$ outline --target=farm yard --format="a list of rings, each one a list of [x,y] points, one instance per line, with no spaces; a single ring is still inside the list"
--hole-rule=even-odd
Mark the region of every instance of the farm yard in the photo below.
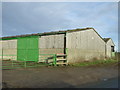
[[[2,71],[2,75],[3,79],[2,84],[3,84],[3,88],[69,88],[86,87],[84,86],[88,83],[91,83],[103,81],[106,81],[112,78],[117,78],[118,76],[118,65],[117,61],[107,61],[109,62],[95,63],[90,64],[92,63],[87,62],[88,64],[83,63],[79,65],[77,64],[76,66],[76,64],[65,66],[45,66],[30,68],[25,68],[7,69]],[[115,81],[116,83],[118,82],[116,81]],[[99,85],[98,87],[100,87]]]
[[[65,2],[56,0],[57,1],[49,1],[45,2],[37,0],[37,1],[33,0],[27,1],[29,0],[23,0],[22,2],[19,0],[12,1],[10,0],[1,0],[1,22],[0,47],[0,62],[1,66],[0,70],[1,70],[0,76],[1,76],[0,88],[6,89],[19,88],[25,89],[30,88],[63,88],[99,88],[99,89],[106,88],[112,88],[113,90],[117,89],[120,85],[118,85],[118,70],[120,62],[119,63],[120,57],[120,51],[118,43],[119,43],[118,37],[119,32],[118,28],[118,3],[110,2],[89,2],[91,1],[85,2],[71,1],[65,0]]]
[[[98,34],[94,28],[84,28],[80,29],[76,29],[63,31],[49,32],[40,33],[32,34],[22,35],[3,37],[1,38],[0,45],[2,45],[0,58],[2,62],[2,67],[3,73],[2,71],[3,80],[2,85],[3,83],[3,88],[64,88],[81,87],[88,83],[104,81],[109,81],[109,79],[116,78],[118,77],[118,61],[117,55],[118,56],[114,49],[115,45],[112,39],[110,38],[103,38]],[[117,83],[116,79],[115,82]]]

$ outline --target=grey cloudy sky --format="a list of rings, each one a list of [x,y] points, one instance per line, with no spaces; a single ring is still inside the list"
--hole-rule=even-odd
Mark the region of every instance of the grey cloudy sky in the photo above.
[[[118,3],[116,2],[3,2],[2,5],[2,24],[3,36],[8,36],[26,34],[37,33],[53,31],[63,30],[79,28],[91,27],[95,28],[98,33],[103,37],[109,37],[113,39],[117,47],[118,39]]]

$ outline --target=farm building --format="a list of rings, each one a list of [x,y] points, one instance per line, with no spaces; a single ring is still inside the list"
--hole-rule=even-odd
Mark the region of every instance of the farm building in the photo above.
[[[90,61],[94,59],[100,59],[111,58],[114,52],[114,48],[115,44],[113,43],[112,39],[108,38],[103,38],[96,32],[94,28],[84,28],[82,29],[78,29],[62,31],[50,32],[40,33],[23,35],[11,36],[6,37],[2,37],[0,43],[2,43],[2,53],[1,57],[3,60],[7,60],[7,59],[11,60],[24,61],[46,62],[48,63],[52,62],[53,58],[58,64],[63,63],[73,63],[85,61]],[[59,61],[61,62],[58,62]]]
[[[104,38],[104,40],[106,43],[105,47],[106,51],[105,49],[106,53],[106,58],[112,58],[110,57],[115,56],[115,55],[114,51],[115,53],[114,49],[115,45],[112,39],[110,38]],[[112,52],[112,53],[111,54],[111,52]]]

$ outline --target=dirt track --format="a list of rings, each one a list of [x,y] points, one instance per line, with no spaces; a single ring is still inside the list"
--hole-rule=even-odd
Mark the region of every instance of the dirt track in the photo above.
[[[67,88],[71,88],[78,87],[86,83],[100,81],[116,77],[118,76],[118,66],[115,64],[108,64],[106,65],[96,65],[92,66],[76,67],[69,66],[55,67],[47,67],[33,68],[25,69],[7,70],[3,70],[3,89],[4,87],[7,88],[63,88],[61,87]]]

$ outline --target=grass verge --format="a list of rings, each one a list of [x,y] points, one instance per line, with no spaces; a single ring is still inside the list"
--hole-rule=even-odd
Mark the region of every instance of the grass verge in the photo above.
[[[110,59],[108,60],[99,60],[88,62],[83,62],[71,64],[68,65],[70,66],[87,66],[100,64],[104,64],[113,63],[117,63],[119,61],[117,60]]]

